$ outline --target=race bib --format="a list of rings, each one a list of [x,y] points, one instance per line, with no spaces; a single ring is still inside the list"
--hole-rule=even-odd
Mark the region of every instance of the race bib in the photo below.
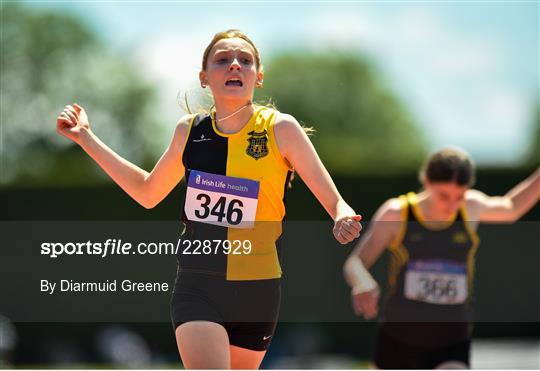
[[[184,212],[189,220],[229,227],[238,228],[249,228],[253,227],[256,215],[258,201],[259,187],[259,182],[257,181],[234,177],[213,174],[192,170],[188,180]]]
[[[459,304],[464,303],[468,295],[468,285],[466,265],[454,262],[429,260],[429,261],[416,260],[408,263],[405,275],[405,297],[410,300],[422,301],[427,303],[436,304]]]

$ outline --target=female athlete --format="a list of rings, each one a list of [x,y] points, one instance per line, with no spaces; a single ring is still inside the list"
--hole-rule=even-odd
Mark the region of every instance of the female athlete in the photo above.
[[[169,146],[152,171],[146,172],[109,149],[92,131],[85,110],[77,104],[67,106],[57,119],[57,131],[81,146],[121,188],[144,207],[152,208],[165,198],[185,175],[187,186],[182,220],[186,226],[182,239],[191,241],[193,250],[179,257],[178,273],[171,301],[171,314],[180,355],[186,368],[254,369],[259,367],[275,330],[280,302],[280,283],[279,240],[281,233],[281,223],[285,216],[285,195],[292,171],[297,172],[334,221],[333,236],[344,245],[359,236],[361,217],[343,200],[303,129],[294,117],[252,103],[255,88],[262,87],[264,75],[259,53],[253,42],[238,29],[217,33],[204,52],[199,78],[202,87],[211,89],[215,107],[209,114],[187,115],[179,120]]]
[[[445,368],[469,368],[469,356],[472,322],[470,299],[474,267],[474,258],[479,241],[476,232],[479,222],[515,222],[538,202],[540,195],[540,169],[501,197],[490,197],[480,191],[471,188],[475,181],[475,171],[469,157],[458,149],[443,149],[430,156],[419,174],[423,189],[419,194],[412,193],[387,200],[376,213],[368,230],[346,262],[344,268],[345,277],[352,289],[351,294],[353,308],[356,314],[369,319],[376,317],[378,312],[379,286],[367,270],[371,267],[387,247],[391,253],[388,276],[389,284],[389,294],[382,310],[374,361],[377,368],[422,369]]]

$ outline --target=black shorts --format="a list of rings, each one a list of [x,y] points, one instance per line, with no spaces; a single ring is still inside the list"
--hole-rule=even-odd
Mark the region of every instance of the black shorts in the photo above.
[[[200,320],[214,322],[222,325],[226,330],[229,337],[230,344],[252,350],[262,351],[267,349],[274,333],[277,322],[281,297],[280,279],[253,280],[247,281],[227,281],[224,277],[201,273],[190,273],[178,272],[171,300],[171,317],[174,329],[185,322]]]
[[[469,368],[470,366],[470,348],[471,342],[469,338],[465,340],[436,347],[424,347],[408,343],[398,340],[386,331],[383,324],[379,330],[378,335],[374,358],[374,362],[377,368],[384,369],[433,369],[445,362],[456,361],[463,363]]]

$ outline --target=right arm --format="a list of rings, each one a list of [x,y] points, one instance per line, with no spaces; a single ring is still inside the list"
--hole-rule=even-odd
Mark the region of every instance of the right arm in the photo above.
[[[67,106],[57,120],[57,129],[58,133],[77,143],[117,184],[137,202],[146,208],[153,208],[166,197],[182,178],[184,174],[182,159],[183,148],[192,116],[186,115],[178,122],[172,139],[167,149],[150,173],[142,169],[121,157],[105,144],[91,131],[87,115],[83,108],[76,104],[72,106]]]
[[[354,310],[357,315],[363,315],[367,319],[374,318],[378,313],[379,286],[371,275],[368,270],[377,260],[386,248],[398,234],[402,226],[401,213],[402,206],[400,199],[390,199],[379,208],[375,214],[368,230],[359,242],[348,258],[344,266],[344,275],[347,282],[351,288],[351,298]]]

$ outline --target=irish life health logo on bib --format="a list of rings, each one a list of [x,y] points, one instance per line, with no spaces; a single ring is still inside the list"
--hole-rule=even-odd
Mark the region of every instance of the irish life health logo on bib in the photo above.
[[[192,170],[189,177],[187,187],[185,209],[186,216],[189,220],[218,225],[226,227],[241,228],[249,228],[253,227],[256,215],[258,201],[259,187],[259,182],[252,180],[241,178],[219,175]]]

